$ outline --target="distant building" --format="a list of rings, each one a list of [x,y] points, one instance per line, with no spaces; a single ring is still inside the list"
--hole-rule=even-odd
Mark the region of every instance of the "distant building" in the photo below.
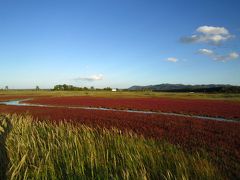
[[[116,89],[112,89],[112,92],[116,92],[118,90]]]

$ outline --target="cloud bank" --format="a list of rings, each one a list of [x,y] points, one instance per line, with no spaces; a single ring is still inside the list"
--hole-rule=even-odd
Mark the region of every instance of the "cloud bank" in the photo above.
[[[234,37],[232,34],[230,34],[228,30],[224,27],[205,26],[201,26],[196,29],[196,34],[190,35],[192,36],[183,37],[181,38],[181,42],[186,43],[207,43],[213,45],[219,45],[223,42],[228,40]]]

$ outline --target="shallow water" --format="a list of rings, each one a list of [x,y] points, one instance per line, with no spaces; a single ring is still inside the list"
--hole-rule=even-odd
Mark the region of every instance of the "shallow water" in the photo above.
[[[240,122],[240,119],[231,119],[215,117],[202,116],[198,115],[193,115],[176,113],[166,112],[147,111],[141,110],[122,110],[110,108],[102,108],[92,107],[74,106],[64,106],[50,105],[34,104],[24,103],[24,102],[32,99],[25,99],[21,100],[15,100],[0,102],[0,105],[15,106],[35,107],[49,107],[62,108],[77,109],[96,110],[105,111],[124,112],[134,113],[147,114],[156,114],[172,116],[189,117],[201,119],[206,120],[222,121],[227,122]]]

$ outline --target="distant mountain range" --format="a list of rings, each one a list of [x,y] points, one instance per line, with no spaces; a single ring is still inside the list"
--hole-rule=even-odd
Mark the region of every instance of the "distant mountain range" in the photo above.
[[[160,84],[158,85],[140,86],[133,86],[128,89],[128,90],[137,91],[149,90],[153,91],[172,92],[227,92],[240,93],[240,86],[236,86],[219,84],[198,85],[193,85],[175,84]]]

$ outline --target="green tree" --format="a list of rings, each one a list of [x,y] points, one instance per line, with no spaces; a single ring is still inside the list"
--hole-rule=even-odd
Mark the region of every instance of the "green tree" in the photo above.
[[[87,91],[89,89],[86,87],[84,87],[83,90]]]
[[[112,88],[108,87],[107,87],[102,90],[108,91],[112,91]]]

